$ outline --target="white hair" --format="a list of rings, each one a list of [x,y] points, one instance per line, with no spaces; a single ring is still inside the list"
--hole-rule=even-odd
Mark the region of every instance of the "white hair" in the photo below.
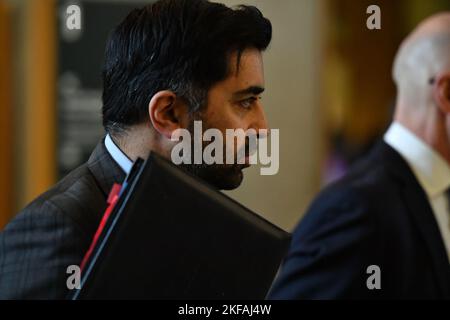
[[[423,89],[428,85],[430,80],[437,76],[442,72],[450,71],[450,32],[442,32],[407,41],[401,46],[395,58],[393,70],[393,78],[398,88],[399,94],[411,99],[416,99],[419,94],[423,93]]]

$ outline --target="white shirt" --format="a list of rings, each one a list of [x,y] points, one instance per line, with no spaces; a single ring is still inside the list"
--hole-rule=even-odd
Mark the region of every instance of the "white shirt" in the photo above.
[[[132,167],[133,163],[128,157],[115,143],[112,139],[108,133],[105,138],[105,146],[107,150],[117,164],[121,167],[123,171],[127,174],[129,173]]]
[[[417,179],[427,195],[438,225],[447,250],[447,254],[450,262],[450,206],[445,193],[450,186],[450,165],[435,151],[428,145],[409,130],[399,123],[394,122],[384,136],[384,141],[397,151],[405,160],[409,165]]]

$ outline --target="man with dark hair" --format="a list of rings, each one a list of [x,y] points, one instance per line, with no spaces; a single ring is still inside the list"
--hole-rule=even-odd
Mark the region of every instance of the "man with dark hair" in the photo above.
[[[70,265],[79,265],[90,243],[106,206],[106,198],[113,184],[122,182],[137,157],[146,158],[151,150],[169,159],[175,143],[170,137],[179,129],[193,130],[195,120],[202,121],[203,129],[214,128],[223,133],[228,129],[258,130],[268,128],[260,99],[264,86],[262,53],[270,43],[272,31],[270,22],[255,7],[243,6],[232,9],[223,5],[202,0],[162,0],[133,11],[113,31],[107,45],[103,75],[103,123],[107,134],[97,146],[87,163],[73,171],[52,188],[32,202],[9,224],[0,237],[0,298],[64,298],[68,294],[66,269]],[[184,165],[183,167],[219,189],[232,189],[239,186],[243,178],[242,169],[248,165],[248,161],[243,164]]]

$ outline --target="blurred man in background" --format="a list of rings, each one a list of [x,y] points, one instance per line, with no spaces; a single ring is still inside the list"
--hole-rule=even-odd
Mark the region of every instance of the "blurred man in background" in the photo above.
[[[87,163],[72,172],[51,189],[36,199],[11,222],[0,236],[0,298],[65,298],[69,292],[66,283],[68,266],[80,264],[106,207],[106,199],[114,183],[121,183],[137,157],[146,158],[151,150],[169,159],[175,142],[171,140],[172,133],[178,129],[192,130],[194,120],[202,120],[204,130],[214,127],[224,133],[226,129],[268,129],[260,98],[264,85],[262,54],[271,41],[272,25],[254,6],[241,6],[234,10],[220,4],[199,0],[162,0],[131,12],[113,32],[107,45],[103,75],[103,122],[107,135],[97,146]],[[193,165],[185,168],[219,189],[233,189],[239,186],[243,178],[242,169],[249,164]]]
[[[402,44],[395,59],[393,75],[398,91],[394,121],[380,143],[367,158],[350,171],[344,178],[325,189],[316,199],[295,231],[290,252],[285,261],[280,275],[272,289],[270,297],[274,299],[389,298],[450,298],[450,216],[449,203],[450,173],[450,11],[427,18]]]

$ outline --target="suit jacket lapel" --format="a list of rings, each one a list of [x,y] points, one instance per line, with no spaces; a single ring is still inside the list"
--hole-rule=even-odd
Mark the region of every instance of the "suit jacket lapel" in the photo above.
[[[450,297],[450,269],[446,249],[430,204],[425,192],[419,183],[406,161],[402,158],[398,152],[383,142],[379,147],[378,151],[382,157],[384,162],[390,170],[391,173],[400,179],[401,183],[403,198],[422,237],[428,249],[437,282],[442,292],[445,297]]]

